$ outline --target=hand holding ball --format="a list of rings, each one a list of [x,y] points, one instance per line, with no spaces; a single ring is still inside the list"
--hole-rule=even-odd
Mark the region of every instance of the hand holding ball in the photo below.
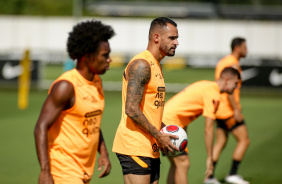
[[[167,133],[175,135],[179,136],[178,137],[178,139],[171,138],[171,143],[179,149],[179,151],[175,151],[175,154],[173,154],[170,152],[168,152],[168,156],[176,156],[180,154],[186,149],[188,142],[188,137],[186,131],[180,127],[176,125],[169,125],[164,127],[159,131],[162,133]]]

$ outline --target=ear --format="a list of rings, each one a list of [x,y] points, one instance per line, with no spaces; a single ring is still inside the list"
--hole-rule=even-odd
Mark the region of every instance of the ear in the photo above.
[[[235,52],[239,53],[241,50],[241,46],[237,45],[239,46],[235,46],[234,51],[235,49]]]
[[[157,43],[159,43],[160,39],[160,35],[158,33],[154,33],[154,37],[152,38],[154,38],[154,42]]]

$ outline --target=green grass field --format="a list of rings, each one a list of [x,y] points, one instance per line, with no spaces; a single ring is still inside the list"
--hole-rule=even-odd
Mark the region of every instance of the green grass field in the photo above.
[[[29,107],[25,110],[19,110],[17,107],[17,91],[14,89],[0,89],[0,101],[2,106],[0,113],[0,139],[2,147],[0,161],[0,183],[7,184],[32,184],[37,182],[40,169],[36,154],[33,134],[33,130],[43,103],[47,95],[47,90],[31,90],[29,102]],[[253,184],[277,184],[282,183],[282,179],[281,175],[282,169],[282,149],[281,145],[282,135],[282,126],[281,122],[282,116],[282,95],[256,95],[246,93],[242,95],[241,100],[246,122],[248,127],[251,144],[238,172]],[[102,123],[102,130],[110,153],[110,157],[112,164],[112,169],[110,175],[102,179],[97,178],[98,172],[95,167],[95,176],[90,183],[109,184],[119,184],[123,183],[123,178],[120,165],[114,153],[111,152],[112,142],[120,119],[121,109],[121,92],[105,92],[105,99],[106,105]],[[206,156],[204,141],[204,118],[200,117],[190,125],[188,130],[189,144],[188,144],[191,162],[191,167],[188,175],[190,184],[198,184],[202,183],[204,177]],[[164,71],[166,82],[178,82],[189,83],[198,80],[205,79],[212,80],[213,74],[212,70],[204,71],[205,69],[190,69],[178,71]],[[219,180],[223,179],[230,169],[232,153],[236,142],[231,136],[228,143],[220,159],[215,173]],[[160,184],[165,184],[169,163],[165,157],[161,157],[161,175]],[[121,70],[115,69],[103,76],[103,80],[112,80],[120,76]],[[45,77],[52,80],[62,71],[58,69],[57,73],[53,72],[51,77],[50,72],[45,72]],[[166,100],[172,97],[173,93],[166,94]]]

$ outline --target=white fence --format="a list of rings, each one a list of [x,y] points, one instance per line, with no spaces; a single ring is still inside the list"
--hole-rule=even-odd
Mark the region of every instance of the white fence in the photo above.
[[[212,58],[216,56],[220,57],[230,53],[230,42],[233,37],[238,36],[246,37],[249,50],[248,58],[257,58],[282,59],[282,22],[274,21],[242,21],[220,20],[202,20],[180,19],[173,19],[177,22],[179,31],[179,46],[176,52],[176,56],[199,58],[191,61],[192,65],[205,60],[200,58]],[[76,22],[72,17],[29,17],[7,16],[0,16],[0,54],[12,57],[21,57],[24,49],[29,48],[33,57],[43,61],[55,61],[64,60],[67,55],[65,51],[68,33]],[[151,19],[125,18],[97,18],[101,21],[112,26],[116,32],[116,36],[111,39],[110,42],[113,54],[117,53],[125,55],[133,55],[147,48],[148,31]],[[85,17],[79,21],[94,19],[96,17]],[[210,59],[210,62],[216,62],[217,59]]]

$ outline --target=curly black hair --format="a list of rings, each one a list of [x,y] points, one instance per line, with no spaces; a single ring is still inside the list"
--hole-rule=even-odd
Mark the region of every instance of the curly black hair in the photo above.
[[[111,26],[107,25],[105,25],[100,21],[94,20],[90,20],[92,21],[87,21],[79,23],[73,27],[72,31],[69,34],[69,36],[67,42],[67,51],[69,55],[73,60],[77,59],[78,60],[82,58],[85,54],[96,53],[99,47],[100,42],[103,41],[108,41],[111,37],[115,35],[115,33]]]

